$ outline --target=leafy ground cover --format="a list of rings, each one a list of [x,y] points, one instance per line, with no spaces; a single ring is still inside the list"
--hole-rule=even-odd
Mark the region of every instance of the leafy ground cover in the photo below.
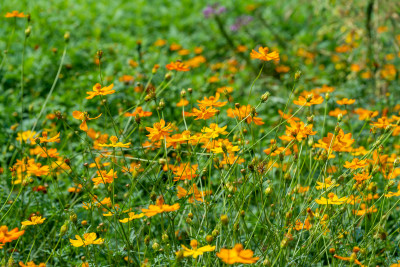
[[[0,252],[2,266],[214,266],[254,264],[260,266],[398,266],[400,262],[398,228],[400,186],[399,179],[400,92],[398,72],[400,57],[399,4],[395,1],[248,1],[210,3],[206,1],[38,1],[4,1],[0,7],[1,22],[0,35],[0,142]]]

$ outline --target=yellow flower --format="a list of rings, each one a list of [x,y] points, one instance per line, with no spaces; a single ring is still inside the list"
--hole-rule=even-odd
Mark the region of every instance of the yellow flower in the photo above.
[[[324,197],[321,197],[321,199],[316,199],[315,202],[321,205],[340,205],[345,203],[347,199],[347,197],[338,198],[334,193],[329,193],[328,195],[328,199]]]
[[[90,95],[85,98],[87,99],[91,99],[95,97],[95,96],[102,95],[106,95],[115,93],[115,90],[112,90],[112,89],[114,85],[112,84],[108,86],[104,87],[101,86],[101,84],[97,83],[93,86],[93,91],[87,92],[88,95]]]
[[[95,244],[103,244],[104,240],[105,239],[100,238],[96,239],[97,236],[96,233],[85,233],[83,237],[85,239],[83,239],[78,235],[74,236],[77,240],[70,239],[71,244],[75,247],[79,247],[83,246],[84,247],[88,245]]]
[[[123,144],[122,142],[118,142],[117,143],[118,139],[116,136],[112,136],[109,138],[111,142],[111,144],[99,144],[100,147],[114,147],[129,148],[130,142],[128,143]]]
[[[136,214],[134,213],[136,212],[130,212],[129,214],[128,212],[129,218],[127,218],[120,220],[119,221],[123,223],[128,223],[126,222],[131,221],[135,219],[141,218],[145,215],[144,213]]]
[[[215,250],[215,246],[212,246],[208,245],[198,248],[198,244],[197,240],[191,240],[190,244],[192,248],[192,249],[187,248],[186,246],[182,245],[183,251],[183,255],[184,257],[188,257],[192,256],[193,258],[197,258],[198,256],[203,255],[204,252],[210,252]],[[180,252],[176,252],[177,255]]]
[[[28,220],[20,223],[25,226],[32,225],[42,224],[46,218],[42,218],[41,216],[33,216]]]

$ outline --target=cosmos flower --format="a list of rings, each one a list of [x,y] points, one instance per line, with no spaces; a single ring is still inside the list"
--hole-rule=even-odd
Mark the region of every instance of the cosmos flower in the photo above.
[[[171,205],[164,204],[164,198],[161,196],[157,198],[156,205],[149,205],[148,209],[142,209],[142,211],[147,217],[151,217],[161,213],[168,212],[170,212],[178,210],[180,208],[180,204],[178,203]]]
[[[198,243],[197,240],[191,240],[190,243],[192,249],[190,249],[183,245],[181,245],[183,250],[183,255],[184,257],[188,257],[193,256],[191,257],[196,258],[206,252],[210,252],[215,250],[215,246],[213,246],[207,245],[202,247],[198,247]],[[177,255],[180,252],[176,252]]]
[[[112,90],[114,84],[112,84],[108,86],[102,87],[101,84],[97,83],[93,86],[93,91],[90,91],[86,93],[90,96],[85,97],[87,98],[85,99],[91,99],[95,97],[95,96],[104,95],[102,96],[107,95],[115,93],[115,90]]]
[[[103,244],[104,240],[105,239],[100,238],[96,239],[97,237],[96,233],[85,233],[83,236],[83,240],[79,235],[75,235],[76,240],[70,239],[71,245],[75,247],[82,247],[80,246],[86,247],[87,245],[96,244]]]
[[[245,250],[241,244],[237,244],[231,249],[221,249],[220,252],[216,253],[216,254],[224,263],[231,264],[240,263],[247,264],[251,264],[257,262],[259,259],[259,257],[253,257],[253,251],[249,249]]]
[[[41,216],[33,216],[29,219],[31,220],[24,221],[20,223],[25,226],[31,225],[35,225],[42,224],[46,218],[42,218]]]
[[[258,52],[253,49],[250,55],[252,59],[258,59],[264,61],[272,61],[270,60],[278,61],[280,60],[279,53],[275,51],[269,53],[269,48],[267,47],[259,47]]]

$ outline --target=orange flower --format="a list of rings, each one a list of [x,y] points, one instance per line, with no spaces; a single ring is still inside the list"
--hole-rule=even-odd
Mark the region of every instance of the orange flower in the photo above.
[[[220,94],[218,93],[216,93],[216,96],[210,96],[207,100],[207,97],[204,97],[204,100],[197,100],[197,102],[206,107],[222,107],[226,105],[227,101],[225,102],[218,102],[219,98],[220,98]]]
[[[128,143],[117,142],[118,140],[119,139],[115,136],[111,136],[110,138],[111,144],[99,144],[100,147],[114,147],[129,148],[130,144],[131,144],[130,142]]]
[[[351,256],[352,257],[345,257],[339,256],[335,254],[334,257],[341,260],[346,261],[352,262],[350,261],[352,261],[356,264],[361,266],[364,267],[364,265],[362,265],[362,264],[358,259],[357,261],[356,254],[354,251]]]
[[[117,179],[117,173],[112,169],[108,172],[108,174],[106,170],[97,171],[97,173],[98,177],[92,178],[92,182],[93,181],[95,185],[108,183],[112,183],[113,182],[116,177]]]
[[[142,211],[147,217],[151,217],[164,212],[170,212],[178,210],[180,207],[179,203],[174,204],[172,205],[168,205],[164,204],[164,200],[162,196],[161,196],[157,198],[156,205],[149,205],[149,208],[147,209],[142,209]]]
[[[6,13],[5,18],[10,18],[15,17],[22,18],[27,16],[22,12],[19,12],[15,10],[11,12],[8,12]]]
[[[138,106],[133,113],[130,113],[128,112],[123,115],[126,117],[135,117],[137,115],[140,117],[148,117],[152,115],[152,112],[146,111],[143,110],[142,107]]]
[[[163,39],[159,39],[155,41],[153,45],[156,46],[160,47],[165,45],[167,42],[167,41]]]
[[[169,122],[166,127],[165,124],[165,122],[162,118],[159,123],[155,123],[153,124],[153,128],[149,127],[146,127],[146,129],[150,134],[147,135],[147,136],[150,140],[154,142],[165,138],[168,137],[169,137],[171,130],[172,125]]]
[[[267,47],[259,47],[258,52],[257,52],[253,49],[250,55],[252,59],[258,59],[264,61],[269,61],[273,60],[275,61],[279,61],[280,57],[278,52],[274,51],[270,53],[267,52],[269,52],[269,48]]]
[[[49,174],[49,166],[46,165],[42,166],[41,163],[30,163],[27,168],[27,170],[28,174],[37,176],[38,177]]]
[[[55,142],[59,143],[60,141],[60,137],[59,139],[60,133],[50,138],[48,138],[48,134],[47,131],[43,131],[42,133],[42,137],[39,137],[40,144],[41,143],[50,143]],[[31,142],[34,143],[36,143],[36,140],[39,138],[32,139],[34,138],[31,138]]]
[[[14,241],[12,240],[17,240],[19,237],[23,235],[25,231],[24,230],[20,231],[19,232],[18,228],[14,228],[13,230],[9,231],[7,226],[4,225],[0,227],[0,243],[4,244],[10,242]]]
[[[295,225],[296,226],[292,228],[296,230],[298,231],[303,230],[301,229],[310,230],[312,226],[312,225],[309,220],[308,217],[304,222],[304,224],[299,220],[296,221]]]
[[[90,118],[88,113],[79,111],[73,111],[72,115],[73,115],[74,118],[82,121],[81,126],[80,124],[80,129],[85,132],[88,131],[88,127],[87,126],[86,121],[91,120],[93,120],[99,118],[102,114],[99,115],[99,116],[92,118]]]
[[[231,264],[240,263],[247,264],[251,264],[257,262],[259,259],[259,257],[253,257],[253,251],[249,249],[243,250],[243,245],[239,244],[237,244],[231,249],[221,249],[220,252],[216,253],[216,254],[224,263]]]
[[[187,106],[189,103],[189,101],[183,98],[179,99],[181,100],[175,105],[178,107]]]
[[[175,61],[177,62],[171,62],[171,63],[166,65],[166,68],[169,70],[173,70],[185,72],[190,70],[190,68],[185,64],[179,61]]]
[[[368,164],[366,160],[359,160],[358,158],[354,158],[351,162],[347,161],[345,163],[344,167],[346,168],[353,169],[357,169],[366,167]]]
[[[313,125],[305,125],[302,121],[298,122],[293,121],[295,120],[291,120],[287,122],[291,125],[290,126],[286,126],[286,135],[285,135],[278,137],[282,140],[290,141],[293,140],[301,141],[305,139],[310,135],[314,135],[318,132],[312,130]]]
[[[194,203],[195,201],[204,202],[204,198],[206,195],[212,193],[209,191],[199,191],[195,183],[193,185],[188,191],[183,188],[179,186],[177,186],[178,193],[177,194],[178,198],[180,199],[185,197],[189,197],[188,200],[189,203]]]
[[[300,106],[308,106],[320,104],[324,101],[323,97],[319,95],[313,95],[315,94],[305,97],[300,95],[298,100],[294,100],[293,103]]]
[[[46,267],[46,264],[44,263],[40,263],[37,265],[32,261],[26,263],[28,264],[24,264],[21,260],[19,263],[19,266],[24,267]]]
[[[255,116],[259,115],[258,114],[250,105],[244,106],[246,105],[243,105],[238,108],[233,109],[229,108],[227,111],[227,116],[233,118],[237,118],[238,120],[242,120],[246,118],[246,121],[249,125],[252,121],[257,125],[263,125],[264,123],[261,118]]]
[[[112,90],[114,84],[108,85],[110,86],[102,87],[100,83],[96,83],[93,87],[93,91],[87,92],[88,95],[90,95],[85,98],[87,99],[91,99],[95,97],[95,96],[102,95],[107,95],[115,93],[115,90]]]
[[[197,164],[191,165],[189,164],[191,163],[181,163],[178,167],[174,167],[173,172],[175,176],[174,179],[174,181],[183,180],[190,180],[193,178],[197,177],[196,171],[197,173],[198,166]]]
[[[193,108],[191,115],[194,116],[196,116],[195,120],[203,119],[206,120],[214,116],[218,111],[218,110],[211,107],[203,106],[204,105],[199,105],[199,109],[195,108]]]
[[[351,139],[352,135],[351,133],[345,134],[344,133],[342,129],[341,128],[336,136],[332,133],[328,133],[327,137],[322,138],[322,140],[318,140],[318,143],[314,145],[317,147],[322,148],[326,150],[326,151],[333,150],[331,151],[344,152],[351,151],[351,147],[355,140]]]
[[[363,204],[360,205],[361,210],[353,210],[353,214],[357,215],[358,216],[362,216],[366,214],[375,213],[377,212],[377,208],[374,206],[376,205],[374,205],[369,208],[367,208],[367,205],[363,203]]]
[[[347,110],[342,110],[338,108],[335,109],[330,111],[329,111],[328,115],[331,116],[336,117],[340,115],[340,114],[344,115],[347,114]]]
[[[336,104],[343,105],[350,105],[355,103],[355,99],[352,99],[344,98],[340,100],[335,101],[338,103]]]

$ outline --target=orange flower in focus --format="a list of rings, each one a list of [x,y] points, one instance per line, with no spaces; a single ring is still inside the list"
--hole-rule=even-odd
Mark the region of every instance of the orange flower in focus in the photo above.
[[[209,107],[222,107],[226,105],[227,101],[223,102],[218,102],[218,101],[220,97],[220,93],[216,93],[216,96],[210,96],[209,98],[205,97],[204,96],[204,100],[197,100],[198,103],[204,106]]]
[[[286,126],[286,135],[285,135],[278,137],[282,140],[290,141],[293,140],[301,141],[305,139],[309,136],[311,135],[315,135],[317,133],[316,131],[312,131],[313,125],[305,125],[304,122],[300,121],[301,122],[296,122],[292,120],[289,121],[290,126]]]
[[[185,72],[190,70],[190,68],[185,64],[179,61],[175,61],[177,62],[171,62],[171,63],[166,65],[166,68],[169,70],[173,70]]]
[[[99,115],[99,116],[92,118],[90,118],[88,113],[79,111],[73,111],[72,115],[73,115],[74,118],[82,121],[82,123],[80,125],[80,129],[85,132],[89,130],[88,129],[86,121],[91,120],[93,120],[99,118],[102,114]]]
[[[108,85],[110,86],[102,87],[101,88],[101,84],[97,83],[93,86],[93,91],[87,92],[88,95],[90,95],[85,98],[87,99],[91,99],[95,97],[95,96],[102,95],[107,95],[115,93],[115,90],[112,90],[114,84]]]
[[[199,109],[195,108],[193,108],[191,115],[194,116],[196,116],[195,120],[203,119],[205,120],[210,118],[214,116],[218,111],[218,110],[211,107],[207,107],[202,105],[199,105]]]
[[[362,108],[358,108],[354,110],[354,114],[355,113],[359,115],[359,120],[369,120],[374,117],[378,116],[379,112],[377,111],[372,111]]]
[[[323,103],[324,100],[322,96],[318,95],[310,95],[306,97],[300,95],[298,100],[294,100],[293,103],[300,106],[308,106],[315,105]]]
[[[258,52],[257,52],[253,49],[250,55],[252,59],[258,59],[264,61],[272,61],[270,60],[278,61],[280,60],[279,53],[275,51],[268,53],[269,52],[269,48],[267,47],[259,47]]]
[[[11,12],[8,12],[6,13],[5,18],[10,18],[15,17],[22,18],[27,16],[22,12],[19,12],[15,10]]]
[[[164,200],[162,196],[161,196],[157,198],[156,205],[149,205],[149,208],[147,209],[142,209],[142,211],[147,217],[151,217],[164,212],[170,212],[178,210],[180,207],[179,203],[178,203],[171,205],[164,204]]]
[[[251,264],[257,262],[259,259],[259,257],[253,257],[253,251],[249,249],[245,250],[243,249],[243,245],[239,244],[237,244],[231,249],[221,249],[220,252],[216,253],[216,254],[224,263],[231,264],[240,263],[247,264]]]
[[[171,131],[172,131],[171,128],[172,127],[171,123],[168,123],[166,127],[165,124],[165,122],[162,118],[158,124],[158,122],[153,124],[153,128],[149,127],[146,127],[146,129],[149,133],[147,136],[150,140],[154,142],[165,138],[169,136]]]

